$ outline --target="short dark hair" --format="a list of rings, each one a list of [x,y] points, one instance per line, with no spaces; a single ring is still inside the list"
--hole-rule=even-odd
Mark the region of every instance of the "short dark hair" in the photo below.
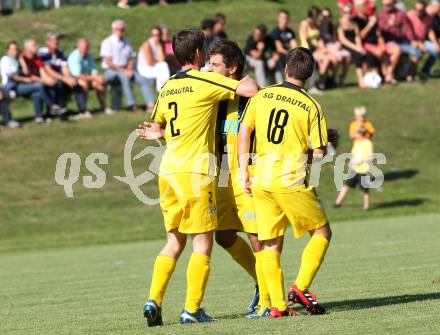
[[[225,14],[218,12],[220,13],[216,13],[214,17],[214,21],[217,22],[222,21],[226,21],[226,17]]]
[[[268,29],[266,25],[262,24],[260,24],[256,26],[255,29],[259,30],[261,33],[266,34],[267,34]]]
[[[290,16],[290,12],[288,10],[284,9],[280,9],[278,12],[278,14],[281,14],[282,13],[287,15]]]
[[[419,0],[414,3],[418,4],[416,3],[423,5],[425,8],[427,6],[427,2],[424,0]]]
[[[201,22],[201,29],[203,30],[210,29],[212,30],[215,24],[215,21],[212,19],[206,19]]]
[[[302,81],[306,81],[313,73],[315,64],[312,52],[308,49],[303,47],[297,47],[297,48],[290,50],[287,55],[286,60],[287,72],[288,76]]]
[[[225,65],[229,68],[233,66],[237,68],[236,72],[239,78],[242,76],[243,71],[245,63],[245,57],[242,51],[239,47],[236,42],[230,40],[226,40],[220,39],[222,40],[217,40],[211,43],[209,47],[208,54],[209,56],[218,55],[222,55]]]
[[[184,29],[177,33],[173,40],[172,44],[174,53],[178,62],[182,66],[195,63],[196,50],[204,51],[204,36],[203,32],[199,29]]]
[[[310,6],[308,10],[308,18],[317,19],[320,14],[321,11],[319,7],[315,6]]]
[[[6,44],[6,50],[7,50],[9,49],[11,45],[15,45],[19,46],[18,42],[17,42],[14,40],[10,41]]]

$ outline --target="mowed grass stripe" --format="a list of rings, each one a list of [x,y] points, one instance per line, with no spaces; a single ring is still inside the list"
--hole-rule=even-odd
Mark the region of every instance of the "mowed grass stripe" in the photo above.
[[[223,250],[215,247],[211,276],[204,305],[211,314],[220,319],[219,323],[184,327],[176,324],[183,305],[186,285],[185,270],[189,252],[185,253],[179,263],[165,298],[164,318],[167,327],[152,330],[144,327],[141,312],[155,256],[160,249],[162,241],[48,250],[33,253],[25,252],[0,256],[0,295],[2,302],[0,309],[1,322],[0,329],[2,334],[139,334],[248,334],[263,333],[280,334],[289,331],[318,334],[386,333],[397,334],[414,332],[423,333],[435,333],[440,305],[440,283],[434,280],[440,276],[438,267],[440,216],[428,215],[416,217],[374,220],[334,225],[334,236],[327,258],[312,288],[331,313],[322,317],[302,316],[294,319],[249,321],[242,318],[253,291],[253,284],[248,277],[229,257]],[[302,249],[307,239],[294,240],[289,231],[283,259],[286,287],[294,279]]]

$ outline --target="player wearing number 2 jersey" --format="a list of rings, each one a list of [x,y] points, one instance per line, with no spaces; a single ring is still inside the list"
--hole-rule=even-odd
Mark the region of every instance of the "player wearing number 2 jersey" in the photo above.
[[[166,287],[173,272],[178,258],[185,247],[187,235],[191,233],[193,250],[187,269],[187,292],[185,306],[180,318],[180,323],[207,322],[214,320],[200,308],[210,269],[210,257],[213,240],[213,231],[217,227],[215,189],[216,164],[215,159],[215,137],[216,105],[220,100],[232,99],[237,95],[249,97],[256,93],[257,87],[252,79],[246,78],[240,82],[215,73],[205,73],[199,72],[201,66],[205,65],[204,36],[201,30],[190,29],[179,32],[173,41],[173,49],[177,59],[182,66],[182,70],[169,80],[161,90],[152,116],[155,124],[165,129],[165,138],[168,146],[162,158],[159,176],[160,202],[167,232],[167,243],[156,259],[152,276],[149,299],[143,309],[149,326],[162,325],[161,306]]]
[[[308,231],[312,236],[304,250],[298,276],[289,293],[289,302],[302,304],[312,314],[323,314],[326,310],[316,302],[316,298],[308,289],[323,260],[331,235],[327,217],[313,187],[307,186],[307,164],[310,147],[313,151],[313,156],[322,156],[326,153],[327,139],[326,121],[318,103],[304,91],[305,81],[311,76],[314,66],[313,56],[309,50],[304,48],[297,48],[290,51],[287,56],[286,75],[287,80],[281,84],[265,88],[249,101],[242,117],[239,134],[239,143],[240,165],[244,186],[247,193],[253,195],[257,218],[258,238],[263,241],[263,274],[266,281],[272,306],[269,317],[286,316],[296,314],[292,308],[287,306],[285,301],[282,270],[280,264],[280,256],[284,236],[288,223],[292,224],[295,237],[299,237]],[[255,163],[251,186],[248,168],[248,156],[251,131],[255,131]]]

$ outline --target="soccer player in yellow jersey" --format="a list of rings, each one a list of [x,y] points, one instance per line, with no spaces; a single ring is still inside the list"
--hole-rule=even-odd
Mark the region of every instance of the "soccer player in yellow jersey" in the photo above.
[[[167,81],[161,90],[152,115],[154,122],[152,126],[164,128],[167,147],[162,158],[159,175],[160,205],[163,213],[165,226],[167,233],[167,242],[156,259],[153,271],[149,298],[144,307],[144,315],[149,326],[163,325],[161,311],[162,301],[168,283],[174,270],[176,263],[186,244],[187,235],[191,235],[193,251],[187,269],[187,290],[185,306],[180,318],[180,323],[208,322],[213,320],[200,306],[205,290],[210,269],[210,257],[213,240],[213,233],[217,226],[215,142],[216,106],[219,101],[233,98],[237,95],[249,97],[256,93],[257,87],[254,80],[246,78],[240,82],[215,73],[198,72],[205,63],[204,36],[200,29],[187,29],[179,32],[173,40],[173,49],[176,57],[182,67],[181,71]]]
[[[220,169],[216,195],[217,199],[218,225],[215,235],[216,242],[226,250],[232,257],[255,281],[257,289],[255,296],[249,307],[248,318],[256,318],[267,314],[270,303],[266,286],[263,281],[259,286],[262,275],[262,243],[258,240],[255,210],[252,198],[245,193],[241,185],[241,176],[239,171],[237,141],[240,118],[248,99],[240,96],[234,99],[224,100],[219,103],[218,120],[217,118],[219,161]],[[208,51],[210,71],[215,72],[234,79],[240,79],[245,63],[245,58],[243,53],[235,42],[228,40],[219,40],[211,43]],[[245,232],[250,240],[251,247],[236,233]]]
[[[309,288],[324,258],[331,236],[331,231],[327,217],[313,187],[307,185],[307,166],[309,154],[318,159],[326,154],[327,132],[326,122],[319,104],[304,91],[304,83],[312,74],[314,66],[313,54],[306,48],[296,48],[288,52],[286,59],[286,81],[278,85],[271,86],[261,90],[255,97],[250,100],[242,116],[238,140],[239,159],[243,183],[246,192],[253,196],[256,209],[258,236],[264,243],[263,258],[263,274],[267,285],[272,306],[269,316],[273,318],[297,314],[294,309],[286,304],[284,291],[283,274],[280,263],[280,255],[282,250],[284,235],[290,221],[296,238],[307,232],[312,236],[304,249],[298,275],[289,292],[288,300],[290,304],[299,303],[311,314],[325,314],[324,308],[317,303],[315,295],[310,292]],[[252,178],[248,168],[251,131],[255,131],[255,164]]]

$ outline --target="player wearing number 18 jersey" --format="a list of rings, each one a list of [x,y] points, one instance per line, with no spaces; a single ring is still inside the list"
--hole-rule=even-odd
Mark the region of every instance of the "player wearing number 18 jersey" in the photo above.
[[[256,94],[257,86],[251,78],[240,82],[215,73],[203,73],[198,70],[205,64],[204,35],[200,30],[190,29],[179,32],[173,41],[173,49],[177,59],[182,66],[182,70],[168,81],[161,90],[152,117],[155,123],[164,129],[167,148],[162,158],[159,175],[160,204],[167,232],[167,243],[156,259],[152,276],[149,299],[143,309],[149,326],[162,325],[161,308],[163,297],[168,283],[174,270],[177,260],[185,247],[187,235],[191,233],[193,250],[187,269],[187,290],[185,306],[180,318],[180,323],[207,322],[214,320],[200,308],[210,270],[210,257],[213,240],[213,231],[217,227],[215,189],[216,164],[215,159],[215,141],[216,103],[222,100],[235,98],[235,94],[248,97]]]
[[[280,84],[263,89],[254,98],[250,99],[242,117],[239,135],[240,166],[246,191],[253,195],[257,216],[258,237],[264,243],[263,258],[263,273],[268,287],[272,308],[270,317],[288,316],[295,313],[285,302],[282,270],[280,264],[280,255],[284,236],[288,223],[292,224],[295,237],[299,237],[308,231],[312,236],[304,250],[298,276],[289,293],[289,300],[293,303],[300,303],[312,314],[321,314],[326,311],[316,302],[316,297],[308,291],[313,279],[323,260],[331,235],[327,217],[313,187],[307,186],[307,167],[309,147],[313,149],[313,156],[322,156],[326,153],[327,139],[326,121],[318,103],[303,90],[305,82],[312,74],[314,65],[313,57],[309,49],[297,48],[290,51],[287,56],[286,75],[287,80]],[[247,165],[248,161],[249,143],[251,131],[255,131],[255,163],[251,186]]]

